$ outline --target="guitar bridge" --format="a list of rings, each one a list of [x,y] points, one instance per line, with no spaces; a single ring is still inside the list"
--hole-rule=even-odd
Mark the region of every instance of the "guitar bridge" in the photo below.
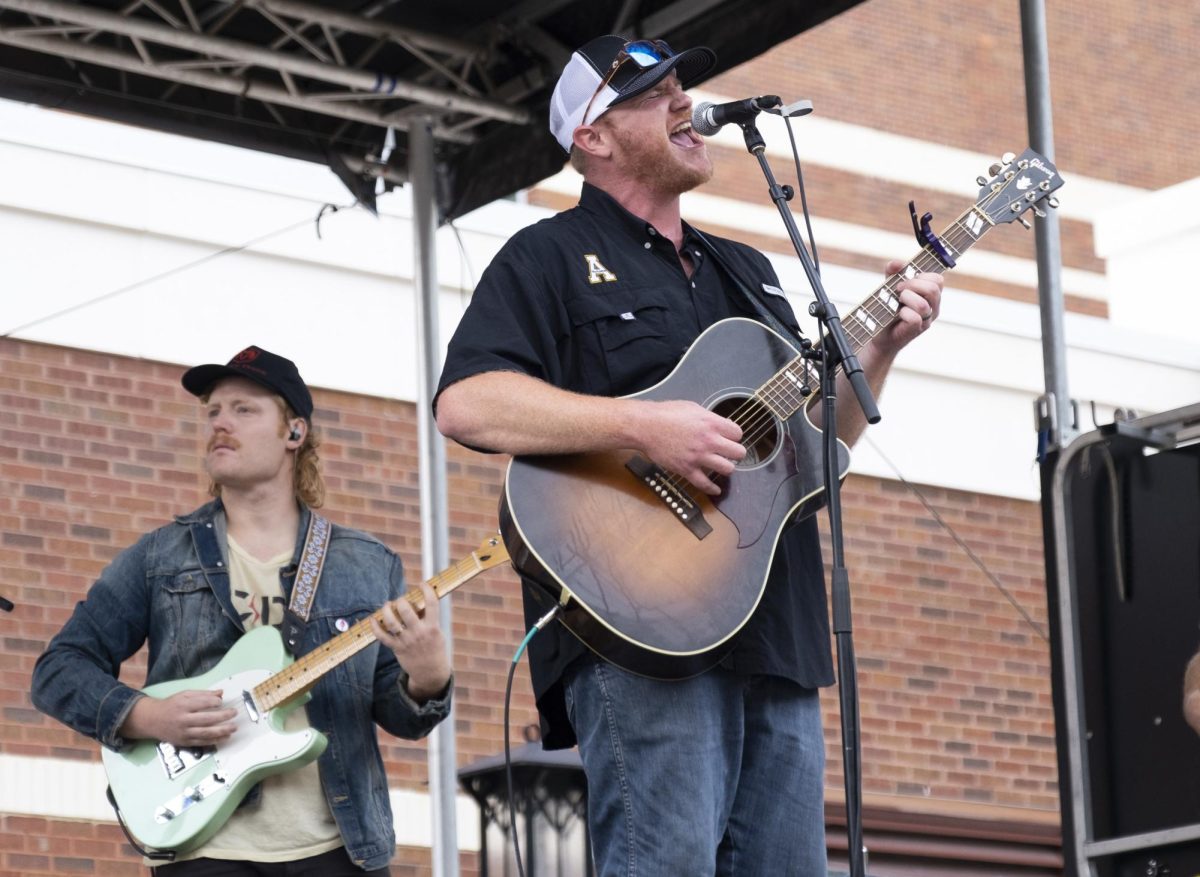
[[[670,475],[644,458],[634,454],[626,463],[626,467],[656,493],[667,510],[671,511],[679,522],[688,528],[698,540],[703,539],[712,532],[712,527],[706,520],[701,509],[685,490],[680,487]]]
[[[227,779],[219,773],[215,772],[194,786],[185,786],[180,794],[156,808],[154,812],[154,821],[159,824],[165,824],[176,818],[191,806],[197,804],[226,787]]]

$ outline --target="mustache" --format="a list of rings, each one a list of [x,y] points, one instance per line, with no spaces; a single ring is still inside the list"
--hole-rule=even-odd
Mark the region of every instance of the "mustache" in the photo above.
[[[236,450],[240,448],[240,442],[229,436],[218,436],[214,435],[206,442],[206,453],[211,453],[218,444]]]

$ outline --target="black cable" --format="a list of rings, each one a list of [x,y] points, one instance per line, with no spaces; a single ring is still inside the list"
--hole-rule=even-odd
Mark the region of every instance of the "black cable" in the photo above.
[[[869,436],[865,436],[866,440],[894,472],[898,480],[914,494],[937,523],[949,534],[978,568],[1005,597],[1022,617],[1030,628],[1034,630],[1043,641],[1049,643],[1048,635],[1019,603],[990,570],[982,560],[946,521],[941,516],[918,488],[904,477],[898,468]]]
[[[819,257],[811,224],[799,156],[790,118],[789,116],[783,116],[792,148],[795,168],[797,175],[798,190],[800,195],[802,211],[809,240],[809,247],[812,257],[815,271],[819,276],[820,272]]]
[[[73,305],[11,328],[0,334],[0,339],[6,338],[32,327],[124,294],[152,283],[200,266],[215,259],[241,251],[312,222],[311,217],[265,234],[241,244],[223,248],[200,258]],[[335,211],[345,208],[334,205],[324,204],[317,218],[318,224],[322,214],[331,207]],[[351,204],[344,207],[355,206]]]
[[[465,268],[466,276],[468,283],[465,287],[468,291],[473,291],[475,287],[474,272],[472,265],[460,232],[453,220],[447,220],[446,223],[454,233],[460,254],[460,268]]]
[[[1110,509],[1109,514],[1110,539],[1113,552],[1113,567],[1118,599],[1123,603],[1129,601],[1128,586],[1126,581],[1124,552],[1122,546],[1126,544],[1122,528],[1120,482],[1111,448],[1108,444],[1101,443],[1088,449],[1083,458],[1087,462],[1092,452],[1099,454],[1102,458],[1109,488]]]
[[[525,877],[521,855],[518,833],[516,829],[517,818],[511,760],[510,737],[510,713],[511,693],[514,676],[520,657],[533,637],[556,617],[561,610],[561,605],[556,605],[550,611],[540,618],[536,624],[530,629],[512,658],[507,678],[504,705],[504,750],[507,791],[510,819],[510,831],[519,877]]]
[[[510,666],[507,678],[504,705],[504,748],[506,780],[509,809],[509,828],[515,856],[519,877],[525,877],[520,850],[519,837],[516,827],[517,818],[511,760],[510,737],[510,706],[512,685],[518,662],[515,657]]]

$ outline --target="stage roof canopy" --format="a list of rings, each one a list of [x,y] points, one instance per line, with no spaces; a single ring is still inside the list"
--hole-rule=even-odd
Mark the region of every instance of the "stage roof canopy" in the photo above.
[[[418,118],[430,117],[437,150],[437,199],[441,218],[453,218],[560,170],[564,156],[545,129],[546,108],[554,81],[573,48],[601,32],[660,37],[677,46],[709,45],[721,61],[714,74],[728,69],[860,2],[856,0],[559,0],[438,0],[424,3],[369,0],[0,0],[0,96],[171,132],[328,164],[361,199],[372,200],[377,177],[403,183],[407,175],[407,128]],[[395,130],[394,150],[387,141],[388,128]]]

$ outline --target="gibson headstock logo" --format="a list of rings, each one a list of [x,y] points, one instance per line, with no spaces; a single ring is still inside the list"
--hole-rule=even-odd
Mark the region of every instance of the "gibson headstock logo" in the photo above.
[[[1048,178],[1053,178],[1056,176],[1056,172],[1052,171],[1046,167],[1042,160],[1039,158],[1035,158],[1030,161],[1030,167],[1035,168],[1046,174]]]

